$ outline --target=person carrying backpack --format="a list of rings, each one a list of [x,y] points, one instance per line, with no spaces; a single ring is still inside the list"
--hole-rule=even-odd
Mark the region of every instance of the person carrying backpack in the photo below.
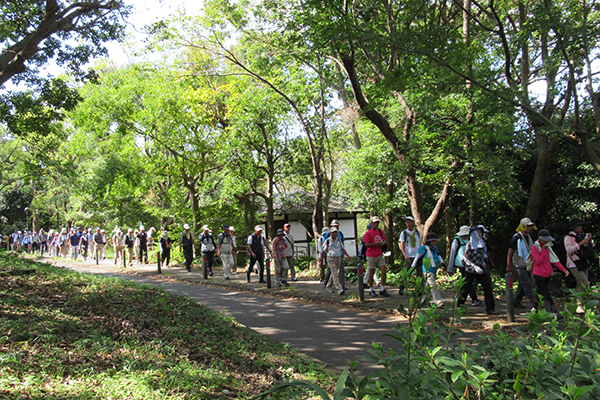
[[[399,246],[404,258],[405,263],[405,267],[408,271],[412,266],[418,250],[420,248],[422,239],[420,231],[415,226],[415,219],[411,216],[407,216],[405,219],[406,229],[401,232],[399,239]],[[416,269],[416,277],[422,277],[423,273],[420,269]],[[404,286],[400,285],[399,290],[401,297],[404,293]]]
[[[248,269],[246,274],[247,278],[247,283],[250,283],[250,274],[253,269],[254,265],[258,262],[259,266],[259,283],[267,283],[264,280],[264,261],[265,247],[269,248],[265,244],[265,240],[262,234],[262,228],[259,224],[255,228],[255,233],[254,233],[248,237],[247,246],[248,244],[248,252],[250,255],[250,265]]]
[[[519,286],[515,296],[514,303],[514,308],[526,308],[520,303],[525,295],[529,298],[533,308],[537,307],[538,299],[534,293],[532,287],[532,280],[531,273],[527,269],[526,261],[531,251],[534,242],[531,236],[533,229],[537,229],[531,219],[524,217],[520,222],[516,230],[518,232],[512,237],[507,255],[507,267],[506,271],[510,273],[515,268],[518,278]]]
[[[591,233],[583,233],[586,224],[580,219],[574,218],[569,222],[570,228],[570,232],[564,239],[564,244],[567,255],[567,267],[571,274],[575,277],[577,284],[576,289],[578,293],[584,292],[589,286],[588,274],[591,263],[595,259],[594,248],[595,244],[593,243]],[[577,299],[578,305],[577,312],[580,313],[584,312],[580,299]]]
[[[450,274],[454,273],[454,269],[457,268],[460,272],[462,277],[466,279],[465,267],[462,262],[465,250],[469,241],[470,227],[465,225],[460,227],[459,232],[457,232],[451,245],[451,249],[448,264],[447,272]],[[469,295],[471,298],[473,307],[483,303],[478,299],[476,290],[475,289],[475,285],[472,285]]]
[[[214,263],[215,258],[215,250],[217,246],[214,239],[213,235],[210,233],[210,229],[208,225],[203,225],[203,233],[199,237],[199,241],[201,245],[201,251],[206,259],[207,265],[207,273],[209,276],[213,276],[212,268]]]

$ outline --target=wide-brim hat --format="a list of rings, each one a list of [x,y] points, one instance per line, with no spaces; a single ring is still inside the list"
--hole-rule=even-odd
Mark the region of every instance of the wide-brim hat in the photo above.
[[[569,228],[570,230],[574,230],[577,226],[586,226],[586,224],[581,219],[577,218],[574,218],[569,221]],[[541,232],[540,233],[541,235]]]
[[[470,230],[469,226],[465,225],[463,226],[461,226],[459,230],[456,234],[458,236],[467,236],[470,234]]]
[[[535,224],[536,223],[532,222],[530,218],[524,217],[526,218],[522,218],[520,222],[521,225],[530,226],[534,226]]]
[[[339,226],[339,221],[336,219],[335,219],[331,221],[330,225],[333,226]]]
[[[163,231],[162,233],[162,237],[166,239],[168,236],[168,231]]]
[[[329,227],[323,227],[322,230],[322,234],[324,234],[330,231]]]
[[[230,231],[235,232],[235,228],[232,226],[230,226],[229,229]]]
[[[437,233],[431,232],[427,234],[425,242],[427,243],[432,241],[439,240],[439,239],[436,234]]]
[[[546,229],[542,229],[539,231],[538,238],[539,239],[540,239],[547,242],[554,242],[555,240],[550,234],[550,232]]]
[[[281,235],[285,235],[285,231],[284,230],[280,228],[280,229],[277,230],[276,234],[277,236]]]
[[[484,225],[480,224],[479,225],[475,225],[470,228],[471,233],[472,231],[481,229],[483,232],[484,233],[489,233],[489,230],[486,229]]]

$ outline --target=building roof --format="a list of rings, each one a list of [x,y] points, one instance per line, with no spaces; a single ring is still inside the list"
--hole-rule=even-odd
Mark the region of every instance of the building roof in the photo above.
[[[310,214],[313,212],[315,199],[315,194],[301,191],[295,191],[290,193],[278,194],[276,195],[274,201],[274,209],[276,213],[283,213],[287,214],[300,213],[306,213]],[[328,206],[328,213],[362,213],[366,211],[359,207],[353,207],[351,203],[348,200],[338,196],[330,198]],[[259,210],[259,214],[265,214],[267,211],[264,206]]]

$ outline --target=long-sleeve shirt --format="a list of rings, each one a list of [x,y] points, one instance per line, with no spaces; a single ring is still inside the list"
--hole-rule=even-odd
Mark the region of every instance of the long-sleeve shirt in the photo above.
[[[418,248],[417,254],[413,262],[412,266],[416,267],[421,266],[423,273],[437,273],[438,266],[443,263],[443,259],[439,254],[437,246],[432,247],[427,245],[423,245]],[[431,253],[432,259],[430,259],[427,250],[428,246]],[[427,259],[430,262],[426,262]]]
[[[560,262],[551,263],[550,258],[550,253],[548,248],[544,247],[540,250],[538,250],[538,246],[534,245],[531,252],[531,256],[534,261],[533,266],[533,274],[542,277],[546,278],[551,276],[554,270],[552,266],[556,266],[561,271],[565,272],[566,270]]]
[[[575,253],[580,250],[580,246],[578,242],[576,237],[572,236],[576,234],[574,232],[570,232],[564,239],[564,245],[566,250],[567,256],[567,267],[572,268],[576,268],[575,260],[579,260],[579,256]]]

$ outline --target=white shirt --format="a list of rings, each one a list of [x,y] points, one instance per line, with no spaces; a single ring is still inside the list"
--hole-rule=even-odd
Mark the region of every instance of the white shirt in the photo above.
[[[407,257],[412,258],[416,257],[418,250],[421,245],[421,236],[419,231],[416,228],[411,231],[407,229],[402,231],[399,240],[400,242],[404,242],[404,246],[405,252]],[[415,234],[415,244],[414,248],[411,244],[411,239],[408,235],[412,235]]]

